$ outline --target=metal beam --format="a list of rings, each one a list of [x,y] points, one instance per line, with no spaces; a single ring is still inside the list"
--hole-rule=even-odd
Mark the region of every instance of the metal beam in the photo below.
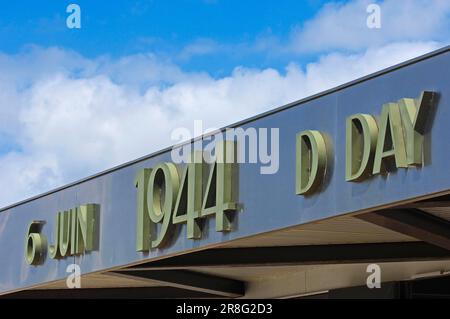
[[[327,245],[299,246],[232,248],[211,249],[146,263],[122,270],[128,272],[147,269],[152,270],[194,269],[220,267],[257,267],[326,264],[362,263],[375,262],[386,262],[420,260],[450,259],[450,251],[422,242],[402,242],[398,243],[343,244]]]
[[[125,288],[91,288],[69,289],[33,289],[21,291],[1,296],[0,299],[106,299],[130,299],[177,298],[213,298],[217,296],[199,292],[170,287],[129,287]]]
[[[395,282],[387,282],[382,284],[380,289],[370,289],[366,286],[360,286],[334,289],[329,291],[325,296],[329,299],[400,299],[445,299],[450,298],[450,276],[440,276],[429,278]]]
[[[333,289],[329,291],[327,295],[328,299],[407,299],[411,298],[411,291],[409,282],[403,281],[398,282],[383,282],[380,288],[375,289],[371,289],[366,286],[368,285],[351,287]]]
[[[158,282],[162,285],[204,293],[210,294],[223,297],[231,297],[231,298],[243,296],[245,292],[245,284],[240,281],[191,271],[181,270],[137,270],[132,272],[126,271],[115,271],[107,273],[114,275],[136,280],[149,280],[153,282]]]
[[[429,199],[416,202],[415,202],[398,207],[399,209],[408,208],[428,208],[445,207],[449,207],[450,210],[450,195],[443,195],[445,196],[441,196]]]
[[[355,217],[377,225],[415,238],[429,243],[445,249],[450,250],[450,222],[419,210],[415,209],[410,209],[398,210],[392,209],[394,210],[389,210],[370,213],[359,215]]]

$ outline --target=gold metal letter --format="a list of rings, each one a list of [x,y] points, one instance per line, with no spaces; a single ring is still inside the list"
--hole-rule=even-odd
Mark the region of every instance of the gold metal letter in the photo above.
[[[424,132],[426,117],[434,101],[435,93],[428,91],[424,91],[418,99],[405,98],[400,100],[399,103],[402,120],[405,134],[406,143],[407,163],[410,165],[421,165],[422,163]]]
[[[346,129],[346,181],[359,181],[367,177],[372,171],[373,160],[376,147],[378,132],[378,127],[375,119],[371,115],[363,114],[356,114],[347,118]]]
[[[83,205],[71,211],[72,215],[71,236],[71,255],[81,254],[86,251],[90,251],[94,249],[94,239],[95,215],[98,205],[94,204],[86,204],[88,205]]]
[[[49,254],[52,259],[59,259],[62,257],[60,251],[59,247],[60,227],[59,227],[61,216],[63,213],[62,212],[58,212],[56,218],[55,226],[55,230],[54,234],[55,244],[53,245],[49,245]]]
[[[374,162],[373,174],[379,174],[382,170],[382,166],[385,171],[384,162],[386,158],[394,157],[396,167],[398,168],[402,167],[407,168],[406,149],[402,125],[399,105],[395,103],[388,103],[383,106],[380,121],[380,128]]]
[[[314,192],[321,183],[322,183],[326,169],[327,159],[327,153],[326,144],[323,135],[318,131],[308,130],[297,134],[296,139],[296,194],[301,195],[305,195]]]
[[[152,170],[150,169],[141,169],[138,174],[135,181],[135,185],[138,190],[137,193],[137,218],[136,251],[148,251],[150,247],[150,220],[148,212],[147,196],[148,190],[148,183],[150,174]]]
[[[38,265],[42,264],[44,260],[47,247],[47,241],[45,236],[40,233],[42,227],[45,222],[41,221],[33,221],[29,226],[25,242],[25,254],[26,260],[29,265]]]
[[[216,161],[211,168],[208,179],[202,206],[202,217],[215,214],[216,231],[221,232],[231,231],[232,227],[232,213],[236,212],[237,208],[236,196],[237,198],[236,189],[237,173],[236,169],[237,165],[237,144],[233,141],[226,140],[224,141],[218,141],[215,146]]]
[[[147,193],[147,206],[150,219],[154,224],[161,223],[159,232],[156,236],[152,236],[151,248],[161,247],[166,242],[168,230],[172,224],[172,212],[179,190],[179,177],[176,166],[171,163],[164,163],[156,166],[150,174],[149,181],[149,185]]]

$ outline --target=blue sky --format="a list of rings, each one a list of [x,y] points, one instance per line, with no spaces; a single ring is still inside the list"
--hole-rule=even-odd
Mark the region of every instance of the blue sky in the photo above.
[[[251,1],[222,0],[150,1],[51,0],[29,1],[16,0],[2,3],[0,13],[0,176],[0,207],[180,142],[172,139],[173,131],[182,127],[192,131],[194,120],[203,120],[205,129],[221,127],[357,78],[450,44],[450,0],[364,0],[330,1],[307,0]],[[81,29],[69,29],[66,25],[66,6],[76,2],[81,8]],[[367,28],[368,6],[375,3],[380,7],[381,28]]]
[[[215,74],[222,74],[228,72],[236,65],[263,67],[267,66],[280,67],[290,59],[289,55],[272,55],[268,52],[247,52],[250,48],[190,58],[177,57],[184,47],[197,42],[220,43],[221,45],[252,44],[261,39],[275,37],[286,40],[292,28],[313,17],[326,1],[312,0],[303,1],[293,0],[270,1],[205,0],[151,1],[94,1],[90,0],[68,1],[40,0],[34,6],[28,1],[21,0],[2,3],[0,26],[0,35],[1,51],[9,53],[19,52],[26,44],[37,44],[43,46],[60,46],[74,50],[88,57],[103,55],[120,56],[145,51],[152,51],[176,60],[187,70],[206,70]],[[81,7],[82,29],[69,29],[64,25],[67,14],[65,10],[69,3],[77,3]]]
[[[86,57],[92,58],[104,55],[117,57],[144,52],[151,52],[174,62],[187,71],[205,71],[216,77],[228,74],[238,65],[259,68],[273,67],[282,70],[291,60],[303,64],[313,61],[323,52],[298,52],[299,50],[279,50],[284,46],[288,46],[298,32],[330,7],[338,9],[356,2],[382,4],[386,1],[351,1],[295,0],[263,1],[249,0],[244,1],[232,0],[140,0],[94,1],[90,0],[66,1],[42,0],[34,2],[18,0],[2,3],[0,18],[0,52],[12,54],[19,52],[29,45],[38,45],[44,47],[56,46],[76,51]],[[81,7],[82,19],[82,29],[70,29],[66,27],[66,7],[71,3],[76,3]],[[419,39],[440,40],[449,32],[439,32],[433,35],[428,32],[425,37],[417,34]],[[425,6],[427,2],[422,0],[396,1],[408,11],[408,3],[418,3]],[[317,37],[328,34],[331,38],[335,33],[333,25],[329,25],[327,30],[322,29]],[[360,14],[355,21],[360,19],[362,23],[366,19],[365,5],[361,5]],[[366,38],[384,33],[366,29]],[[408,40],[416,37],[405,34],[398,37]],[[418,29],[422,23],[416,23],[415,17],[411,17]],[[446,0],[436,0],[431,2],[442,3]],[[309,44],[305,42],[300,45],[307,48]],[[344,50],[348,49],[343,46],[337,49]],[[405,25],[405,30],[410,26]]]

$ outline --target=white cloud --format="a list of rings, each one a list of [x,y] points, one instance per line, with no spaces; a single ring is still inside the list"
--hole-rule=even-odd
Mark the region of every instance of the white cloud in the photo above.
[[[2,206],[18,201],[22,200],[50,189],[67,181],[63,179],[66,177],[59,169],[59,159],[49,152],[45,151],[44,152],[22,153],[11,152],[0,157],[0,171],[2,175],[2,179],[0,182],[0,202]]]
[[[213,55],[218,53],[236,57],[250,56],[261,54],[270,59],[295,57],[304,54],[322,54],[334,51],[355,53],[399,42],[438,42],[443,45],[450,44],[450,0],[363,0],[341,1],[334,0],[327,3],[320,9],[314,17],[292,27],[287,38],[273,35],[270,28],[257,36],[253,40],[235,43],[222,43],[210,38],[200,38],[185,46],[175,58],[182,62],[197,56]],[[366,10],[373,4],[380,6],[381,28],[368,28],[367,19],[374,12]]]
[[[298,52],[322,52],[332,50],[361,50],[370,47],[375,47],[399,41],[433,41],[448,42],[450,38],[450,0],[386,0],[382,1],[360,0],[346,2],[333,2],[324,6],[314,18],[295,28],[292,33],[289,49]],[[381,11],[381,29],[369,29],[366,23],[367,15],[366,8],[371,3],[376,3],[380,5]]]
[[[226,46],[222,46],[216,42],[210,39],[205,38],[199,39],[185,46],[179,55],[179,60],[188,60],[194,56],[198,56],[210,54],[214,53],[220,50],[224,50]]]
[[[74,52],[53,48],[46,49],[34,47],[18,55],[0,55],[0,96],[1,134],[13,136],[16,150],[0,155],[0,207],[154,151],[174,143],[170,138],[171,131],[178,127],[192,128],[194,119],[203,119],[206,127],[220,127],[356,78],[437,48],[437,43],[399,43],[352,55],[330,54],[322,56],[317,62],[309,64],[304,69],[294,63],[289,64],[283,73],[273,69],[250,69],[242,67],[236,68],[230,76],[214,79],[205,74],[185,73],[175,65],[159,60],[154,55],[134,55],[115,60],[110,58],[87,59]]]

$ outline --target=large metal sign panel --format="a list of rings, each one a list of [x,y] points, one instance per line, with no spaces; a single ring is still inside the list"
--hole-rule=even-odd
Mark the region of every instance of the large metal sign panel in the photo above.
[[[80,265],[82,274],[135,263],[157,257],[186,251],[231,240],[326,218],[373,208],[414,198],[450,191],[450,171],[449,167],[450,141],[450,52],[448,48],[438,53],[364,79],[264,115],[236,124],[243,129],[279,128],[279,164],[276,174],[261,174],[261,165],[250,163],[239,164],[235,172],[236,184],[232,187],[237,205],[231,227],[217,231],[217,216],[213,214],[201,221],[201,238],[195,238],[195,227],[190,234],[187,230],[189,222],[181,222],[168,229],[169,243],[145,249],[137,249],[139,190],[136,186],[136,178],[143,169],[152,169],[163,163],[173,162],[170,149],[164,151],[25,202],[7,208],[0,212],[0,293],[66,278],[68,265],[75,263]],[[433,92],[435,98],[433,106],[426,110],[426,126],[423,130],[423,164],[402,166],[402,159],[398,157],[397,167],[384,174],[376,174],[355,182],[346,177],[346,152],[348,139],[346,125],[348,118],[355,114],[372,115],[381,130],[384,105],[408,98],[419,98],[423,91]],[[319,186],[310,194],[302,194],[301,185],[296,185],[298,174],[298,134],[307,130],[319,132],[327,145],[327,160]],[[73,254],[51,258],[51,247],[55,242],[58,230],[56,221],[66,218],[57,214],[71,209],[79,213],[74,217],[79,229],[66,230],[69,237],[74,234],[80,241]],[[395,109],[386,116],[389,133],[384,136],[392,141],[398,128],[395,124]],[[33,259],[41,246],[47,247],[43,260]],[[32,221],[37,221],[30,231],[43,235],[30,239],[26,236]],[[164,174],[161,168],[154,178],[158,182]],[[88,209],[87,204],[95,204],[95,209],[89,213]],[[225,186],[228,174],[220,177]],[[164,216],[155,231],[160,231]],[[26,252],[33,254],[27,261]],[[89,240],[96,241],[88,248]],[[46,239],[46,243],[39,242],[39,238]],[[195,181],[191,186],[195,189]]]

